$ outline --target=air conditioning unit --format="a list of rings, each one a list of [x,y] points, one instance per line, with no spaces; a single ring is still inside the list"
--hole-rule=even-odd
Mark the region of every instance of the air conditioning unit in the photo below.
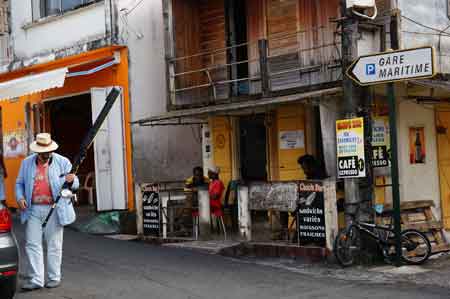
[[[347,9],[351,9],[352,12],[359,17],[372,20],[376,18],[377,15],[377,11],[376,0],[348,0],[346,1],[347,5]]]
[[[376,6],[376,1],[374,0],[347,0],[347,8],[359,7],[360,8],[371,8]]]

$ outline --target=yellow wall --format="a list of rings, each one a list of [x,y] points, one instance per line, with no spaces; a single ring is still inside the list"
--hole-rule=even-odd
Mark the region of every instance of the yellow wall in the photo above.
[[[450,229],[450,112],[444,111],[438,111],[437,114],[437,125],[447,129],[446,133],[442,133],[437,135],[438,147],[438,157],[439,169],[441,198],[442,218],[445,229]]]
[[[305,110],[303,105],[289,105],[287,106],[280,106],[273,112],[266,114],[267,134],[268,151],[267,160],[267,167],[269,180],[275,181],[280,180],[298,180],[306,178],[302,170],[301,171],[297,162],[299,156],[304,155],[306,151]],[[232,131],[231,121],[229,117],[212,117],[210,121],[213,139],[213,151],[214,163],[221,168],[221,178],[226,186],[230,179],[239,175],[232,173],[232,164],[238,161],[233,161],[233,157],[240,156],[232,153],[232,144],[231,139],[235,136]],[[280,131],[298,131],[299,129],[305,131],[305,148],[293,149],[280,149],[279,139]],[[289,217],[289,224],[293,221],[293,217]],[[272,217],[270,213],[269,217]]]
[[[297,180],[304,179],[305,177],[297,162],[298,158],[306,153],[306,142],[307,144],[305,128],[305,110],[303,105],[290,105],[286,106],[280,106],[277,110],[277,130],[278,132],[276,148],[278,153],[278,174],[279,180]],[[305,141],[305,148],[291,149],[280,149],[279,140],[280,131],[298,131],[300,130],[304,131]]]
[[[89,91],[93,87],[121,86],[123,90],[124,123],[127,172],[128,206],[129,210],[134,210],[134,193],[132,175],[131,141],[129,96],[128,83],[128,56],[127,49],[122,47],[109,47],[69,57],[52,62],[38,65],[18,71],[0,75],[0,82],[2,82],[21,77],[29,74],[43,72],[62,67],[74,66],[102,60],[106,59],[113,56],[115,51],[120,51],[121,57],[121,63],[91,75],[87,76],[67,78],[63,87],[21,97],[16,102],[6,101],[0,102],[0,106],[2,109],[2,120],[3,132],[14,131],[20,129],[25,129],[25,105],[28,101],[31,105],[41,102],[46,99],[57,97],[63,97],[71,94]],[[10,206],[15,206],[14,191],[14,186],[22,158],[7,158],[5,162],[8,173],[6,184],[7,201]]]
[[[210,119],[210,124],[212,132],[213,142],[213,149],[214,165],[220,168],[220,177],[226,188],[232,177],[232,149],[231,134],[232,130],[231,125],[231,121],[229,117],[215,117]]]
[[[306,178],[297,163],[298,157],[306,153],[306,148],[296,149],[280,149],[279,142],[279,131],[292,131],[301,130],[305,131],[305,111],[303,105],[291,105],[287,106],[280,106],[272,113],[268,114],[266,123],[269,123],[267,139],[269,152],[267,158],[268,162],[269,180],[297,180]],[[233,158],[231,137],[233,138],[231,121],[229,117],[211,117],[210,123],[213,139],[213,152],[214,164],[221,168],[221,178],[226,185],[232,177],[237,175],[232,173]]]

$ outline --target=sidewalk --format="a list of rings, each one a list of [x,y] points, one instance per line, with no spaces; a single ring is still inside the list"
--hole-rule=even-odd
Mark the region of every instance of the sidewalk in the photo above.
[[[419,266],[411,266],[405,265],[400,267],[396,267],[391,265],[365,266],[355,266],[347,268],[343,268],[339,265],[324,262],[320,263],[312,263],[302,259],[298,260],[288,259],[272,259],[250,258],[239,258],[240,262],[245,262],[272,267],[292,272],[320,278],[327,277],[341,280],[379,284],[404,284],[422,286],[431,286],[448,288],[450,293],[450,253],[441,253],[441,254],[433,256],[423,265]]]
[[[343,268],[339,265],[333,262],[328,262],[324,259],[321,261],[315,260],[308,257],[284,258],[263,258],[260,256],[248,256],[244,255],[236,257],[228,254],[229,249],[235,248],[239,246],[239,242],[225,241],[199,241],[165,244],[162,246],[174,247],[197,251],[212,254],[222,255],[231,260],[252,264],[267,266],[287,271],[307,275],[313,277],[321,278],[326,277],[340,280],[380,284],[413,284],[419,286],[432,286],[448,288],[450,293],[450,253],[442,253],[432,256],[424,265],[416,266],[404,265],[400,267],[396,267],[392,265],[358,266]]]

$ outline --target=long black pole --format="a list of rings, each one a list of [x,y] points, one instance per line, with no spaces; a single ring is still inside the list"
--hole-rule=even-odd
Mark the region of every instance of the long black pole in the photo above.
[[[87,154],[88,150],[92,144],[100,128],[108,115],[120,93],[120,90],[116,88],[113,88],[106,98],[106,102],[94,123],[84,138],[80,146],[80,149],[75,159],[71,169],[70,173],[75,174],[77,173],[80,166],[84,160]],[[58,203],[62,196],[58,195],[51,208],[45,220],[42,225],[43,228],[45,228]],[[62,190],[68,188],[69,186],[67,182],[65,182],[62,187]]]
[[[387,91],[389,110],[390,137],[391,151],[391,172],[392,186],[394,226],[396,255],[395,264],[396,266],[400,266],[401,262],[401,213],[400,203],[399,180],[398,155],[397,135],[396,116],[396,99],[394,83],[387,83]],[[397,16],[395,13],[391,18],[390,28],[391,48],[395,50],[399,49],[399,44],[397,32]]]

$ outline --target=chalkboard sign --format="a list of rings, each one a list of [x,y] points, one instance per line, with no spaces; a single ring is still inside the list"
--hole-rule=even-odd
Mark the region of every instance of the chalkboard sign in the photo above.
[[[298,184],[295,182],[272,182],[266,183],[258,182],[249,184],[249,206],[251,210],[265,210],[288,211],[294,211],[296,207],[296,203],[298,196]]]
[[[298,225],[297,229],[299,237],[299,241],[300,245],[313,245],[325,247],[326,245],[325,211],[324,206],[324,188],[322,182],[302,181],[298,181],[298,188],[299,191],[297,221]]]
[[[160,237],[160,201],[159,194],[154,191],[143,191],[143,221],[144,235],[149,236],[153,236]]]

